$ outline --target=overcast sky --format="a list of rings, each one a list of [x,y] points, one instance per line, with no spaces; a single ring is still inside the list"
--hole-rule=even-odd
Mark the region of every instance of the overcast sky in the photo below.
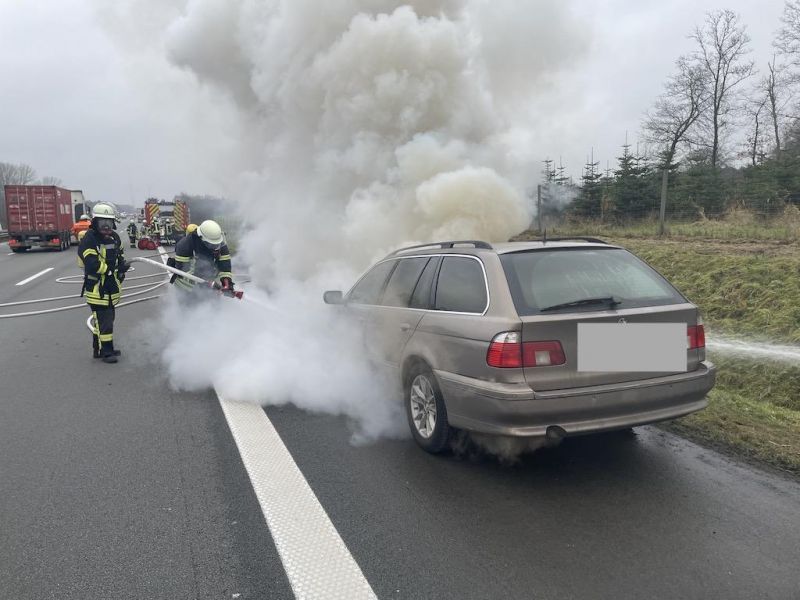
[[[169,198],[180,192],[225,194],[227,172],[193,150],[205,144],[227,147],[236,141],[207,135],[208,123],[214,122],[213,131],[226,131],[222,111],[215,111],[213,98],[199,92],[190,102],[185,95],[197,86],[190,74],[165,64],[157,66],[147,52],[140,61],[123,53],[98,20],[90,0],[0,0],[0,162],[29,163],[41,175],[59,176],[67,187],[83,189],[90,200],[140,204],[148,195]],[[652,104],[679,55],[693,50],[694,42],[686,38],[709,10],[727,7],[740,13],[751,37],[752,57],[762,69],[773,53],[771,42],[784,6],[782,0],[730,0],[726,2],[706,0],[599,0],[579,3],[586,51],[558,81],[556,89],[540,93],[537,106],[551,116],[534,134],[540,159],[561,157],[571,174],[577,177],[591,149],[603,168],[618,155],[627,131],[630,142],[636,143],[642,115]],[[538,174],[541,164],[530,166]]]

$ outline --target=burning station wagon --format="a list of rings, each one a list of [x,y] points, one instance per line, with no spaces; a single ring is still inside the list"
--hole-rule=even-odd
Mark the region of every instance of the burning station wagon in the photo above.
[[[480,241],[454,241],[402,248],[371,267],[345,296],[339,291],[325,292],[325,303],[342,305],[363,323],[369,353],[392,371],[402,386],[409,425],[414,439],[426,451],[436,453],[446,448],[453,428],[506,436],[544,436],[552,438],[625,428],[676,418],[703,409],[715,381],[715,366],[706,360],[703,322],[697,308],[654,269],[625,249],[594,238],[553,238],[541,241],[492,244]]]

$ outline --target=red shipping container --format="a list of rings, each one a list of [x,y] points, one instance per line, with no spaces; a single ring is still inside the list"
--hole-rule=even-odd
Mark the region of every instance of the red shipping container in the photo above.
[[[4,191],[11,249],[26,249],[34,245],[64,249],[68,248],[70,232],[73,222],[71,191],[54,186],[20,185],[6,185]]]

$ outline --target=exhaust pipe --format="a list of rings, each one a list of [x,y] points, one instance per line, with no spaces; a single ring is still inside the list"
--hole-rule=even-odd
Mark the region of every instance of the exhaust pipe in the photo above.
[[[545,435],[547,441],[553,443],[557,443],[567,436],[566,431],[561,427],[556,425],[552,425],[547,427]]]

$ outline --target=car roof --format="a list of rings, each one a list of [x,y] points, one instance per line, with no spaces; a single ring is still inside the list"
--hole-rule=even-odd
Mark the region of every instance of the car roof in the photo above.
[[[449,254],[453,253],[474,254],[492,253],[503,254],[536,250],[543,250],[561,248],[612,248],[619,249],[619,246],[606,243],[600,240],[594,241],[587,241],[594,238],[580,239],[557,239],[552,240],[520,241],[488,244],[480,241],[461,241],[435,242],[428,244],[401,248],[389,254],[387,258],[393,257],[412,256],[422,254]]]
[[[557,241],[528,241],[497,243],[491,245],[498,254],[503,254],[531,250],[538,250],[556,248],[581,248],[585,247],[598,248],[619,248],[619,246],[600,242],[592,242],[568,240]]]

